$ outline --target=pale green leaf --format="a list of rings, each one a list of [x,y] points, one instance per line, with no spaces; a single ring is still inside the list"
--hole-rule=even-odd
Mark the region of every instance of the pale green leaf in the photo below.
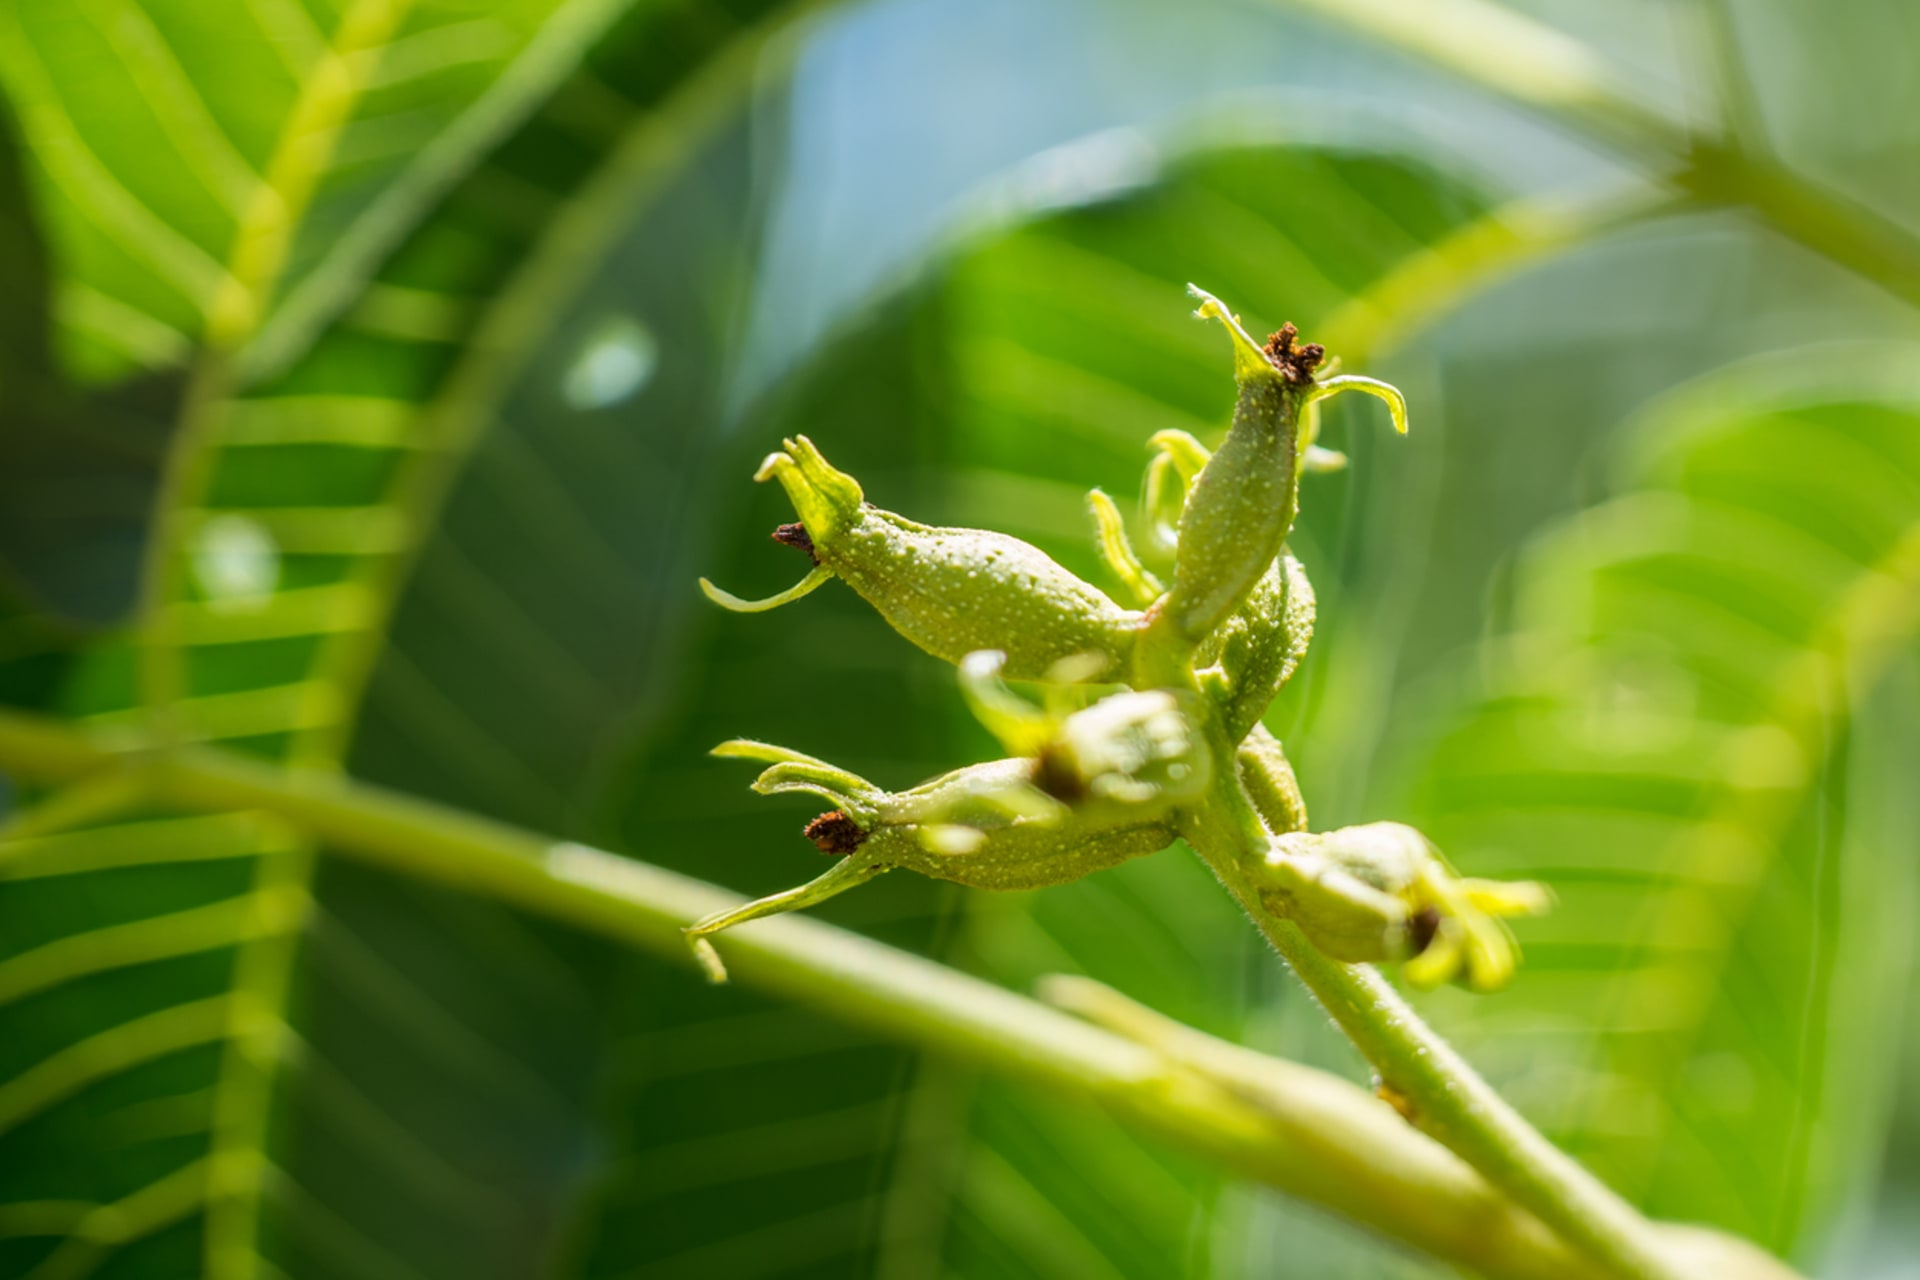
[[[1449,1003],[1440,1011],[1524,1107],[1536,1113],[1611,1180],[1658,1215],[1713,1223],[1811,1259],[1859,1164],[1855,1153],[1886,1104],[1889,1082],[1871,1042],[1899,989],[1881,975],[1901,880],[1902,835],[1890,837],[1867,780],[1899,759],[1902,737],[1857,730],[1920,638],[1920,412],[1909,351],[1841,349],[1740,364],[1690,386],[1646,414],[1630,435],[1616,496],[1541,536],[1522,559],[1513,628],[1484,649],[1485,697],[1446,734],[1431,757],[1419,815],[1440,842],[1493,874],[1544,878],[1557,890],[1557,911],[1521,929],[1528,967],[1512,992],[1492,1001]]]

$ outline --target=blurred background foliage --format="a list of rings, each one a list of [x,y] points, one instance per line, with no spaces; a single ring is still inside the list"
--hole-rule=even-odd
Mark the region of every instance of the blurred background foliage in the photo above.
[[[760,893],[814,874],[799,807],[755,800],[709,745],[740,733],[791,744],[897,786],[988,753],[943,669],[833,588],[771,618],[719,615],[690,586],[700,572],[746,594],[788,585],[795,559],[765,542],[784,505],[746,476],[781,433],[805,429],[884,506],[1023,535],[1091,575],[1084,489],[1132,495],[1154,429],[1221,430],[1227,397],[1218,340],[1186,317],[1186,280],[1220,291],[1262,331],[1285,319],[1412,397],[1414,432],[1391,440],[1372,403],[1330,406],[1328,436],[1353,465],[1310,482],[1295,543],[1322,601],[1313,653],[1273,714],[1322,828],[1390,816],[1423,824],[1469,872],[1549,880],[1560,909],[1521,928],[1528,966],[1508,993],[1421,1001],[1523,1110],[1649,1211],[1745,1233],[1821,1275],[1876,1280],[1920,1269],[1920,1018],[1911,1017],[1920,715],[1920,314],[1911,288],[1846,269],[1860,241],[1781,234],[1709,179],[1288,3],[1117,0],[725,1],[3,0],[0,31],[0,699],[136,739],[157,701],[175,734],[303,768],[332,769]],[[1437,1270],[1069,1108],[519,913],[340,860],[259,814],[188,816],[85,787],[9,793],[0,847],[0,1274],[27,1276],[1405,1277]],[[1714,129],[1869,211],[1858,234],[1920,235],[1920,127],[1908,5],[1529,0],[1514,10],[1610,59],[1641,105],[1698,137]],[[1359,1077],[1360,1067],[1195,860],[1172,852],[1042,894],[980,895],[891,876],[821,914],[1021,988],[1048,971],[1086,972],[1203,1029]]]

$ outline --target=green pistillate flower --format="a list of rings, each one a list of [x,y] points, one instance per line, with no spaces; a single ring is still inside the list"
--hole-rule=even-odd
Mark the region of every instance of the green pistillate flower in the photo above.
[[[1069,713],[1020,700],[999,678],[1005,655],[990,651],[969,655],[961,664],[962,686],[975,713],[1015,754],[1010,758],[958,769],[904,792],[888,793],[848,771],[785,748],[743,740],[722,744],[714,754],[769,764],[753,785],[760,794],[811,793],[835,806],[808,825],[806,835],[821,849],[845,860],[811,883],[708,917],[686,931],[705,969],[718,980],[725,973],[706,938],[740,922],[809,906],[897,867],[983,889],[1028,889],[1060,884],[1164,847],[1174,840],[1173,811],[1203,798],[1212,780],[1209,754],[1176,695],[1165,691],[1118,691]]]
[[[1244,601],[1197,649],[1192,660],[1195,672],[1220,702],[1229,740],[1237,743],[1245,738],[1297,668],[1311,640],[1315,611],[1314,591],[1300,563],[1284,553],[1270,565]],[[1096,489],[1087,495],[1100,556],[1130,598],[1144,609],[1164,592],[1158,579],[1146,569],[1128,538],[1118,508],[1104,492]],[[1157,433],[1149,442],[1157,452],[1148,470],[1147,491],[1152,494],[1158,475],[1160,488],[1156,501],[1167,509],[1153,521],[1168,519],[1176,527],[1190,487],[1208,464],[1212,454],[1188,432],[1169,430]]]
[[[715,934],[753,919],[813,906],[895,868],[991,891],[1033,889],[1072,882],[1092,873],[1165,848],[1177,838],[1169,819],[1170,799],[1147,779],[1134,778],[1135,788],[1116,787],[1107,774],[1062,773],[1063,762],[1017,757],[962,768],[903,792],[889,793],[836,766],[769,744],[735,740],[715,749],[714,755],[770,763],[752,786],[763,795],[806,791],[835,806],[808,824],[804,833],[823,851],[842,857],[832,869],[809,883],[701,919],[684,932],[710,979],[724,982],[725,970],[709,939]],[[1050,793],[1064,775],[1073,779],[1071,800]],[[1066,756],[1068,769],[1086,753],[1085,743],[1076,743]],[[1155,705],[1148,714],[1162,715],[1165,706]]]
[[[989,531],[923,525],[867,503],[857,481],[832,467],[804,435],[784,441],[784,450],[768,455],[755,479],[778,479],[800,515],[800,530],[779,539],[802,547],[815,559],[815,567],[795,588],[761,601],[744,601],[701,579],[707,597],[734,611],[756,612],[798,599],[834,576],[843,579],[906,639],[939,658],[957,663],[970,651],[999,650],[1007,656],[1007,673],[1014,678],[1041,679],[1060,662],[1086,654],[1098,655],[1107,674],[1124,670],[1142,619],[1025,541]]]
[[[1289,323],[1263,345],[1256,343],[1222,302],[1195,285],[1188,288],[1202,302],[1196,316],[1220,320],[1231,337],[1239,393],[1227,436],[1193,483],[1180,518],[1173,584],[1164,607],[1164,616],[1184,641],[1197,646],[1247,598],[1280,552],[1297,514],[1298,483],[1309,442],[1303,438],[1302,416],[1310,404],[1342,390],[1361,390],[1387,400],[1399,432],[1406,429],[1405,399],[1394,388],[1371,379],[1344,376],[1317,383],[1313,374],[1325,355],[1317,344],[1296,344],[1297,332]]]
[[[1296,923],[1325,954],[1347,962],[1405,961],[1403,971],[1412,985],[1429,988],[1456,979],[1477,991],[1495,990],[1509,982],[1517,966],[1517,949],[1502,917],[1538,914],[1548,909],[1552,898],[1544,886],[1530,882],[1509,883],[1462,878],[1423,834],[1401,823],[1380,822],[1318,834],[1296,832],[1274,837],[1266,862],[1268,881],[1260,890],[1265,908]]]
[[[1229,742],[1239,743],[1251,731],[1297,669],[1312,639],[1316,608],[1315,595],[1303,567],[1292,556],[1283,554],[1268,570],[1240,608],[1209,639],[1195,660],[1209,663],[1207,670],[1219,672],[1221,713]]]

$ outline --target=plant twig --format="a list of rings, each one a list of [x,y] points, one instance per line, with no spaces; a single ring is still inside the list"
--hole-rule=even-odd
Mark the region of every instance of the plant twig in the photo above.
[[[1273,6],[1308,12],[1449,71],[1515,101],[1572,122],[1612,144],[1677,153],[1685,149],[1685,130],[1641,102],[1643,95],[1625,72],[1582,41],[1492,0],[1268,0]]]
[[[1468,1266],[1498,1280],[1600,1280],[1628,1275],[1577,1250],[1452,1155],[1355,1085],[1291,1064],[1269,1063],[1260,1090],[1231,1085],[1217,1070],[1195,1070],[1191,1056],[1148,1047],[950,969],[809,919],[790,916],[746,926],[724,941],[736,979],[805,1003],[899,1041],[960,1059],[1106,1108],[1160,1137],[1425,1252]],[[154,803],[204,811],[263,810],[300,827],[334,853],[505,902],[642,948],[677,964],[692,964],[680,931],[687,923],[739,899],[710,885],[584,846],[570,844],[329,774],[279,769],[217,751],[181,749],[148,759]],[[0,711],[0,766],[20,779],[68,783],[126,763],[128,751],[78,728],[18,712]],[[1669,1241],[1707,1259],[1694,1274],[1786,1280],[1793,1274],[1739,1241],[1668,1227]]]
[[[1671,184],[1706,205],[1732,204],[1747,208],[1772,230],[1911,303],[1920,305],[1920,234],[1731,138],[1703,138],[1652,106],[1625,73],[1579,40],[1491,0],[1268,0],[1272,5],[1308,12],[1459,75],[1509,99],[1570,124],[1604,146],[1664,166]]]
[[[1040,994],[1046,1001],[1159,1051],[1168,1058],[1202,1074],[1275,1116],[1287,1118],[1311,1131],[1323,1128],[1329,1107],[1341,1101],[1327,1091],[1329,1082],[1342,1093],[1356,1093],[1354,1087],[1320,1072],[1212,1037],[1168,1018],[1095,981],[1083,977],[1055,975],[1042,981]],[[1793,1274],[1775,1259],[1748,1245],[1711,1232],[1651,1223],[1647,1226],[1660,1234],[1662,1250],[1683,1274],[1781,1280]],[[1356,1117],[1378,1119],[1387,1112],[1376,1107],[1368,1118],[1356,1108]]]
[[[1648,1220],[1530,1125],[1445,1040],[1432,1030],[1373,967],[1330,960],[1291,922],[1262,904],[1260,871],[1268,846],[1267,831],[1291,830],[1292,810],[1262,800],[1288,791],[1291,778],[1261,778],[1272,765],[1269,753],[1242,751],[1239,766],[1257,785],[1221,789],[1220,817],[1185,835],[1309,990],[1378,1073],[1383,1083],[1412,1104],[1412,1121],[1463,1158],[1491,1182],[1618,1275],[1655,1280],[1683,1280],[1684,1275]],[[1225,813],[1232,798],[1243,793],[1272,812],[1245,815],[1237,828]]]

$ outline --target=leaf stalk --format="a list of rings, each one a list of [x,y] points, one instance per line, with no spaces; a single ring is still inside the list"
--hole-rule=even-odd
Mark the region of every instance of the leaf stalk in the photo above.
[[[736,981],[797,1001],[891,1039],[1103,1107],[1156,1137],[1416,1249],[1498,1280],[1620,1280],[1632,1274],[1588,1255],[1365,1090],[1331,1075],[1220,1044],[1248,1076],[1197,1065],[1191,1056],[1115,1034],[998,987],[818,921],[791,915],[750,924],[731,936],[729,959]],[[693,964],[680,931],[694,920],[741,900],[716,887],[607,852],[565,842],[329,773],[278,768],[214,749],[178,748],[148,756],[154,804],[203,812],[264,811],[300,829],[332,854],[506,903],[630,945],[682,967]],[[0,770],[44,784],[72,783],[125,765],[134,748],[73,725],[0,709]],[[1690,1264],[1685,1274],[1791,1280],[1794,1273],[1742,1242],[1689,1228],[1661,1227],[1639,1220],[1633,1233],[1663,1238]],[[1343,997],[1340,1009],[1371,994],[1350,976],[1327,982],[1311,947],[1290,938],[1283,947],[1310,980]],[[0,843],[0,878],[17,848]]]

